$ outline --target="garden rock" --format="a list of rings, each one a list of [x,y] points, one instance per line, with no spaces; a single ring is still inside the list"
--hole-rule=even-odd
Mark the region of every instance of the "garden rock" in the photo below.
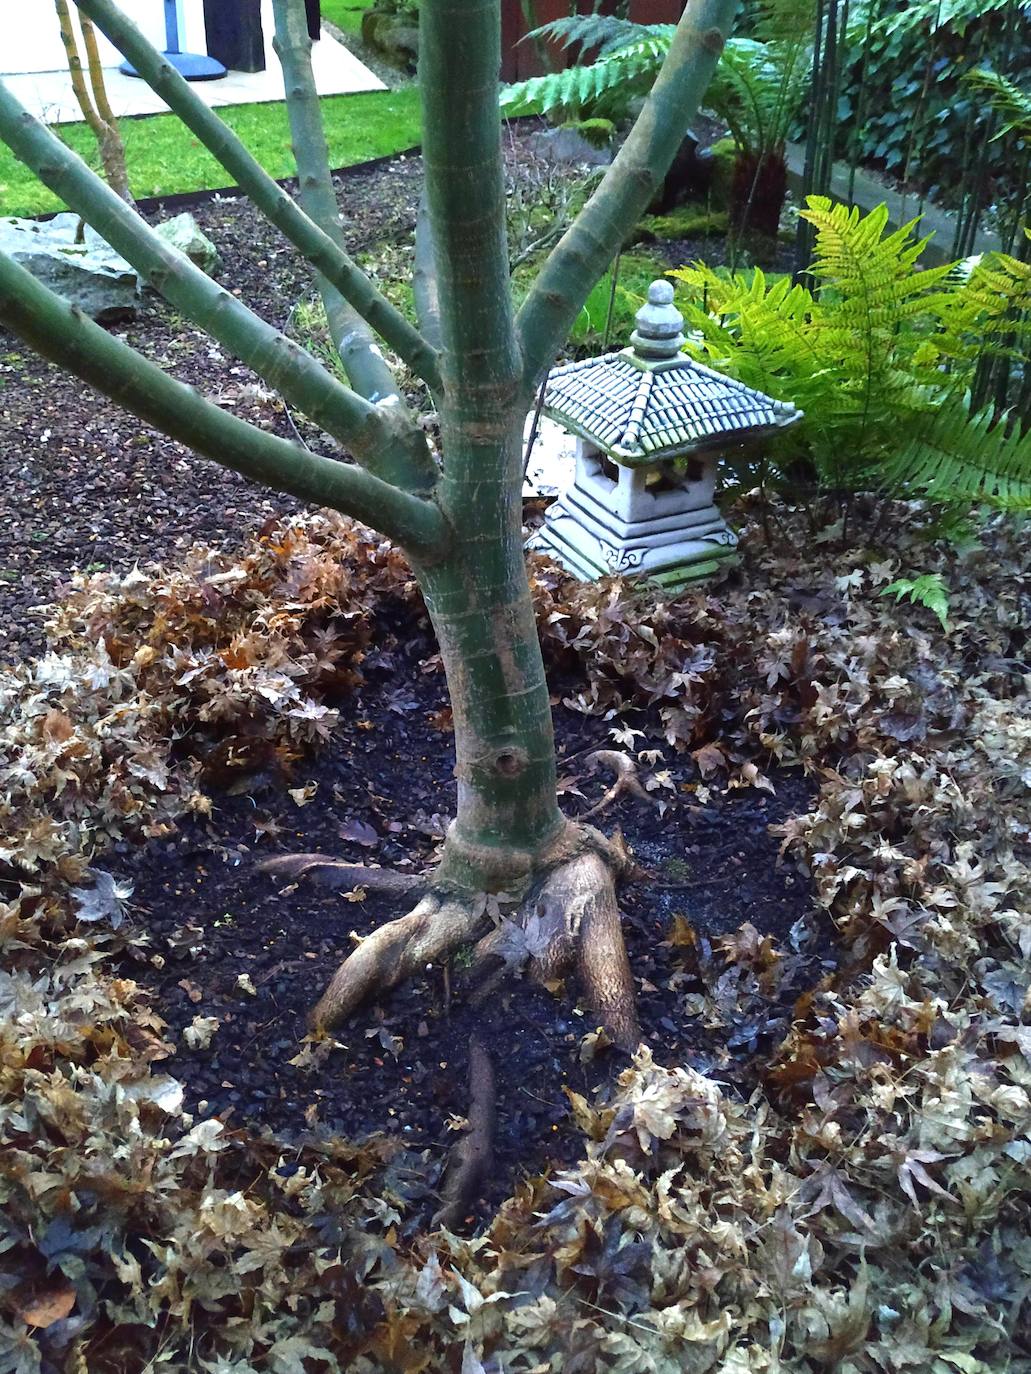
[[[106,321],[126,318],[134,313],[139,297],[137,274],[128,262],[121,257],[89,226],[84,226],[81,242],[77,241],[80,221],[74,213],[62,213],[45,222],[30,219],[0,218],[0,248],[51,290],[95,320]]]
[[[530,139],[530,145],[537,155],[557,164],[570,164],[607,165],[613,161],[614,153],[611,148],[600,148],[593,145],[574,126],[566,125],[544,130]]]
[[[401,7],[381,6],[377,5],[363,14],[361,25],[361,34],[363,41],[373,48],[388,61],[401,69],[414,71],[418,59],[419,29],[412,12]]]
[[[181,252],[193,263],[207,273],[213,273],[218,265],[218,254],[215,245],[203,232],[192,215],[185,212],[155,226],[155,232],[167,243]]]

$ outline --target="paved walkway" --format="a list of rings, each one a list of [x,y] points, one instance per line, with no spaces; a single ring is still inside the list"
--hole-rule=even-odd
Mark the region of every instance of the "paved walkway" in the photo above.
[[[282,70],[271,43],[274,27],[270,0],[263,0],[262,13],[266,47],[266,71],[258,73],[230,72],[220,80],[193,83],[193,89],[212,106],[219,106],[278,101],[284,98]],[[82,116],[74,96],[67,70],[3,76],[3,82],[23,105],[50,124],[80,121]],[[384,84],[342,44],[323,31],[323,37],[313,47],[313,68],[320,96],[384,90]],[[125,117],[165,112],[168,106],[141,80],[123,75],[116,67],[104,69],[109,98],[116,116]]]
[[[853,187],[852,202],[866,213],[883,202],[889,210],[888,226],[893,231],[920,214],[922,218],[917,231],[920,237],[933,232],[934,236],[922,255],[921,266],[933,266],[950,260],[956,225],[955,215],[928,201],[921,203],[915,194],[904,196],[876,178],[857,170]],[[788,143],[786,154],[790,186],[797,195],[801,191],[805,151],[800,144]],[[837,161],[832,168],[830,192],[832,198],[845,202],[849,200],[850,171],[847,164]],[[996,234],[978,229],[972,252],[979,254],[1000,250],[1001,242]]]

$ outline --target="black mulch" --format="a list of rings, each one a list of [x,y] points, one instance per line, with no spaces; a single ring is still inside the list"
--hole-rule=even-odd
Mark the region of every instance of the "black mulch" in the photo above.
[[[331,741],[291,778],[253,778],[218,796],[211,818],[186,822],[177,837],[107,856],[106,866],[134,883],[134,929],[124,971],[148,988],[177,1048],[167,1066],[186,1084],[189,1109],[292,1138],[309,1130],[328,1129],[354,1139],[386,1131],[412,1150],[410,1189],[431,1211],[434,1173],[452,1139],[446,1121],[466,1114],[467,1041],[474,1027],[484,1033],[498,1079],[497,1163],[485,1202],[498,1203],[521,1173],[537,1173],[548,1160],[573,1160],[583,1148],[563,1088],[589,1094],[611,1082],[623,1063],[613,1050],[581,1063],[582,1038],[593,1028],[572,984],[556,996],[518,977],[480,1013],[467,1006],[461,992],[461,961],[451,970],[449,1003],[443,968],[434,968],[356,1016],[338,1035],[346,1049],[302,1051],[306,1013],[357,934],[404,910],[379,895],[355,902],[309,878],[283,890],[256,869],[257,860],[275,852],[317,851],[381,865],[427,865],[454,800],[452,739],[433,720],[445,701],[442,677],[420,675],[407,668],[367,685],[346,703]],[[776,796],[750,788],[715,794],[702,806],[681,784],[698,776],[687,758],[672,762],[677,802],[664,819],[636,800],[622,803],[600,823],[621,825],[639,863],[655,877],[623,889],[622,904],[644,1031],[660,1063],[691,1065],[744,1092],[785,1033],[796,996],[821,978],[833,956],[828,934],[810,914],[808,881],[780,857],[769,825],[809,807],[810,787],[798,773],[776,776]],[[717,1029],[707,1029],[689,1000],[724,969],[709,942],[746,922],[773,936],[789,970],[773,996],[749,1000]],[[563,754],[606,742],[606,725],[558,708],[557,726]],[[181,1034],[199,1016],[220,1021],[208,1048],[189,1049]],[[687,916],[700,938],[697,949],[669,943],[678,915]],[[586,783],[585,791],[597,797],[602,783]]]

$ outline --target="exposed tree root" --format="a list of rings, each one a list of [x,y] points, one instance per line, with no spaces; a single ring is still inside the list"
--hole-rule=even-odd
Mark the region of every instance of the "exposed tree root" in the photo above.
[[[623,794],[627,793],[652,805],[656,804],[656,799],[650,795],[639,780],[637,765],[629,755],[613,750],[597,750],[588,755],[586,762],[593,771],[606,771],[612,774],[614,781],[600,800],[582,815],[581,819],[586,819],[602,813]]]
[[[441,1205],[433,1219],[433,1225],[453,1229],[460,1223],[492,1165],[495,1124],[495,1082],[492,1064],[484,1046],[477,1036],[472,1035],[469,1042],[469,1105],[466,1130],[451,1151],[443,1174],[440,1191]]]
[[[314,874],[323,885],[342,891],[361,888],[398,896],[420,896],[429,886],[427,875],[401,873],[388,869],[363,866],[315,853],[297,853],[270,858],[258,864],[259,870],[280,877],[296,880],[308,874]]]
[[[486,904],[484,897],[465,899],[432,894],[426,895],[412,911],[402,918],[385,923],[363,940],[338,969],[311,1016],[313,1026],[329,1030],[340,1024],[363,1002],[375,994],[386,991],[477,937],[485,920]]]
[[[336,1027],[364,1002],[449,956],[459,947],[475,942],[473,1002],[482,1002],[510,970],[527,965],[538,980],[549,983],[577,970],[591,1011],[618,1046],[632,1052],[640,1041],[632,977],[623,939],[615,886],[616,878],[635,869],[618,831],[611,841],[589,826],[568,825],[541,859],[534,884],[513,915],[486,933],[488,900],[484,893],[470,894],[430,888],[411,912],[376,929],[343,961],[312,1013],[312,1025],[326,1030]],[[364,868],[314,854],[297,854],[264,861],[262,870],[296,879],[311,871],[341,887],[371,887],[390,893],[408,894],[427,887],[427,877]],[[617,784],[633,790],[641,785],[625,770],[617,771]],[[625,756],[601,750],[621,762]]]
[[[555,869],[542,884],[535,906],[535,916],[548,943],[535,955],[536,971],[545,979],[561,976],[575,961],[590,1008],[618,1046],[632,1053],[641,1041],[632,976],[623,938],[612,869],[601,854],[590,848],[572,860]]]

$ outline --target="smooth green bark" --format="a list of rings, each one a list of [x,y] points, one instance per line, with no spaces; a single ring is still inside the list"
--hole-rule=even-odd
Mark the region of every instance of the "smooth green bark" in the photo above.
[[[552,840],[564,824],[557,803],[554,742],[549,693],[526,573],[520,501],[509,494],[520,487],[497,480],[470,481],[464,488],[452,485],[442,502],[455,530],[447,556],[431,567],[416,566],[446,671],[454,718],[459,812],[451,836],[460,863],[477,874],[481,885],[498,888],[527,875],[534,856]],[[494,438],[479,444],[452,440],[447,462],[494,477],[500,453],[502,479],[521,471],[521,426],[513,426],[502,445]]]
[[[111,0],[76,0],[79,9],[88,14],[107,37],[131,62],[143,78],[225,168],[267,218],[348,301],[410,369],[435,392],[441,387],[436,353],[332,237],[321,229],[263,169],[238,137],[198,95]]]
[[[423,336],[439,354],[441,342],[439,293],[434,256],[434,247],[425,190],[420,198],[415,232],[412,281],[413,295],[419,326]],[[435,390],[440,391],[439,385]]]
[[[368,522],[429,561],[447,541],[448,531],[438,507],[432,502],[401,491],[356,467],[322,457],[238,419],[201,396],[194,388],[180,383],[55,295],[6,255],[0,252],[0,322],[43,355],[104,393],[128,410],[196,452],[253,479],[306,500],[327,505]]]
[[[424,105],[424,156],[427,174],[426,206],[434,258],[446,399],[441,414],[444,461],[439,499],[456,532],[449,560],[421,577],[448,677],[455,719],[459,808],[453,838],[461,849],[477,855],[487,881],[505,882],[504,850],[534,853],[552,839],[562,823],[557,805],[553,733],[547,686],[530,596],[522,543],[522,363],[516,339],[509,274],[497,75],[501,57],[497,0],[424,0],[420,12],[420,83]]]
[[[738,0],[689,0],[662,68],[634,127],[593,195],[547,259],[519,312],[518,332],[525,359],[526,381],[531,390],[552,364],[585,300],[649,204],[698,110],[702,98],[714,72],[738,7]]]
[[[342,251],[343,243],[340,214],[330,168],[328,150],[311,63],[311,44],[304,5],[300,0],[273,0],[275,27],[274,48],[283,69],[292,144],[298,176],[300,204],[309,217]],[[400,403],[400,394],[393,374],[360,316],[344,296],[322,273],[317,277],[330,335],[352,386],[370,401]]]

